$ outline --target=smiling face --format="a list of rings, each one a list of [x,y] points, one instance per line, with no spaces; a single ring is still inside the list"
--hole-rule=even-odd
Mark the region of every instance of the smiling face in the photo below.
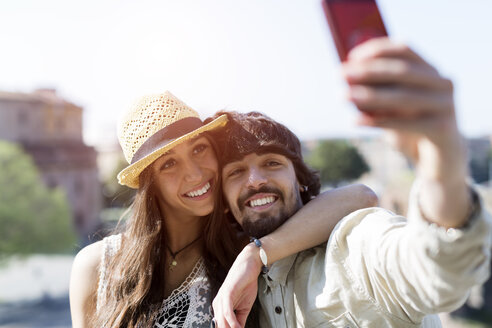
[[[218,175],[218,164],[215,152],[209,140],[205,137],[201,136],[178,145],[155,161],[152,165],[152,169],[156,185],[159,204],[164,216],[178,218],[184,218],[204,216],[212,212],[214,205],[214,191]]]
[[[285,156],[275,153],[258,154],[252,153],[245,156],[240,160],[229,163],[222,169],[223,191],[227,202],[232,213],[245,232],[254,237],[259,238],[273,231],[277,228],[298,210],[302,205],[299,186],[292,162]]]

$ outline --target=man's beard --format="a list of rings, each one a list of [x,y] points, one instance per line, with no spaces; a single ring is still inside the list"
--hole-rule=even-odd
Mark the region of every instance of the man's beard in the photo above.
[[[243,229],[250,237],[260,238],[274,231],[284,223],[287,219],[291,217],[294,213],[290,214],[284,210],[275,217],[271,217],[266,213],[259,214],[261,215],[254,220],[249,217],[244,217],[242,224]]]
[[[279,189],[267,186],[263,186],[256,190],[251,190],[247,193],[239,198],[237,204],[240,211],[244,212],[246,206],[245,203],[247,199],[258,193],[264,193],[275,194],[278,198],[276,201],[284,203],[284,205],[280,211],[274,216],[270,213],[258,213],[255,218],[248,216],[243,217],[242,228],[250,237],[260,238],[274,231],[279,227],[297,211],[302,205],[302,201],[297,198],[297,204],[293,204],[292,208],[285,204],[285,197]]]

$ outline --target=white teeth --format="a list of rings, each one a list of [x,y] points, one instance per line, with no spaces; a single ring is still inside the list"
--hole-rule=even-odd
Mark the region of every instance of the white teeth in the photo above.
[[[207,192],[210,188],[210,184],[208,181],[201,189],[194,191],[192,191],[186,194],[189,197],[195,197],[200,196]]]
[[[275,198],[271,196],[270,197],[266,197],[258,199],[253,200],[249,202],[250,206],[253,207],[260,206],[274,202]]]

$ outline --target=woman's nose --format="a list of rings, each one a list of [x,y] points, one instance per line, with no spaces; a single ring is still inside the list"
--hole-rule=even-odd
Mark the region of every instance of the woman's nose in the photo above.
[[[187,161],[185,168],[185,180],[188,182],[199,182],[201,181],[203,177],[203,173],[200,165],[194,161]]]

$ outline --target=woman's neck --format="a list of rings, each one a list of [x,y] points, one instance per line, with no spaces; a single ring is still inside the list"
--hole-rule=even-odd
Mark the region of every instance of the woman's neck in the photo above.
[[[164,220],[166,228],[166,243],[170,250],[174,252],[178,251],[185,247],[196,240],[198,238],[203,235],[203,231],[204,225],[206,219],[202,217],[182,217],[178,218],[170,216],[164,216]],[[200,242],[195,244],[201,244]]]
[[[202,256],[203,244],[203,230],[204,223],[206,219],[201,217],[187,218],[165,217],[164,220],[166,228],[166,236],[164,248],[167,254],[166,259],[166,266],[168,270],[166,274],[164,293],[164,297],[168,297],[171,293],[183,283],[193,269],[198,259]]]

